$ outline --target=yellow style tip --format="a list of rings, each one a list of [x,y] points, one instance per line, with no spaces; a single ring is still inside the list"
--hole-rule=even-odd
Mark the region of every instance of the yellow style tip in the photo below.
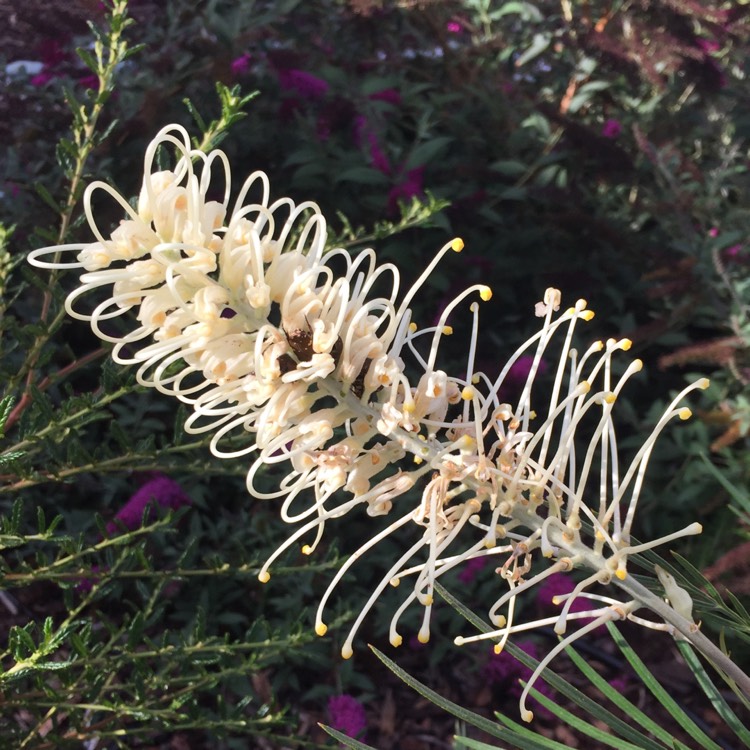
[[[527,709],[522,712],[521,716],[523,721],[527,723],[529,723],[533,720],[534,716],[533,712]]]
[[[474,397],[475,393],[474,389],[469,386],[467,386],[462,389],[461,394],[461,398],[466,401],[470,401]]]
[[[301,550],[302,554],[306,555],[310,555],[314,551],[312,547],[306,544],[302,546]]]
[[[328,627],[323,622],[315,624],[315,631],[318,636],[322,637],[327,633]]]
[[[480,296],[483,301],[488,302],[492,297],[492,291],[490,287],[484,286],[480,291]]]
[[[397,648],[402,645],[403,641],[403,637],[399,634],[395,634],[390,640],[391,645],[396,648]]]
[[[353,650],[350,644],[345,644],[341,650],[341,655],[343,659],[347,660],[351,658],[353,654]]]
[[[261,571],[258,576],[258,580],[262,583],[267,583],[270,579],[270,573],[267,571]]]
[[[446,325],[444,325],[442,330],[442,334],[448,336],[453,334],[453,330],[452,326]]]
[[[679,409],[678,414],[679,418],[684,421],[689,419],[692,415],[692,411],[687,407],[683,407]]]
[[[408,326],[408,330],[412,333],[416,332],[417,330],[417,324],[414,322],[410,322]]]
[[[493,648],[495,655],[499,655],[501,654],[503,650],[503,646],[500,644],[495,644]]]
[[[697,383],[698,388],[702,389],[703,390],[707,389],[710,385],[710,380],[707,378],[701,378]]]
[[[585,310],[581,312],[580,316],[584,321],[588,321],[592,320],[595,316],[595,312],[592,310]]]
[[[451,241],[450,246],[454,252],[459,253],[463,250],[464,246],[464,242],[461,238],[457,237]]]
[[[629,351],[632,346],[633,341],[628,338],[623,338],[620,342],[621,349],[624,351]]]
[[[417,637],[418,641],[422,644],[427,644],[430,639],[430,635],[429,631],[424,631],[420,630]]]
[[[620,580],[625,580],[627,577],[627,572],[626,570],[622,568],[618,568],[615,572],[615,576]]]

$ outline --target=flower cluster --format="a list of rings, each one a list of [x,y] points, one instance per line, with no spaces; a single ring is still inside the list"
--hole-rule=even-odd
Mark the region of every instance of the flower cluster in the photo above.
[[[323,612],[331,594],[353,565],[385,538],[412,528],[417,537],[385,573],[355,620],[341,652],[348,658],[358,628],[385,588],[408,579],[411,588],[391,620],[390,642],[400,645],[399,619],[415,601],[425,610],[418,640],[428,642],[435,581],[470,559],[492,556],[508,589],[489,610],[501,645],[511,634],[535,625],[514,623],[515,596],[555,574],[583,566],[590,573],[565,595],[559,617],[548,618],[562,634],[569,622],[588,617],[583,633],[609,619],[629,615],[634,607],[586,591],[591,585],[625,580],[629,555],[701,529],[697,524],[651,543],[633,545],[631,531],[645,471],[656,438],[672,417],[687,418],[690,410],[677,405],[688,391],[708,384],[702,380],[677,395],[627,468],[620,467],[612,409],[627,381],[642,368],[639,359],[617,368],[613,359],[631,346],[627,339],[596,342],[580,353],[572,346],[576,326],[594,316],[583,299],[560,312],[560,292],[549,288],[535,310],[543,325],[510,358],[496,377],[478,370],[479,304],[471,301],[472,325],[461,375],[447,375],[438,362],[441,340],[452,333],[448,318],[468,296],[490,299],[490,288],[476,284],[451,299],[433,325],[418,327],[409,304],[446,253],[462,251],[462,240],[449,241],[403,294],[397,267],[377,264],[372,249],[355,255],[326,245],[326,222],[315,203],[271,198],[268,178],[261,172],[250,174],[230,203],[231,170],[225,153],[195,151],[184,128],[168,125],[146,149],[143,187],[135,209],[104,182],[94,182],[85,190],[85,211],[95,242],[36,249],[29,260],[41,268],[81,268],[80,285],[68,298],[65,309],[113,346],[114,361],[136,367],[137,381],[188,404],[192,411],[184,427],[190,433],[211,433],[211,450],[219,457],[236,459],[254,453],[247,477],[248,491],[259,499],[280,499],[282,520],[299,526],[261,568],[259,579],[268,582],[272,563],[289,547],[299,544],[306,555],[314,552],[327,524],[361,506],[371,517],[389,517],[339,569],[323,596],[316,617],[316,632],[326,633]],[[112,233],[99,229],[93,208],[99,191],[117,201],[126,217]],[[285,464],[288,471],[274,492],[261,491],[256,480],[264,467]],[[526,374],[514,403],[504,402],[506,380],[520,369]],[[172,169],[155,169],[159,149],[175,151]],[[607,605],[598,609],[573,607],[579,597]],[[552,378],[546,390],[536,383],[543,366]],[[548,559],[551,564],[532,574],[534,558]],[[59,259],[73,251],[76,261]]]

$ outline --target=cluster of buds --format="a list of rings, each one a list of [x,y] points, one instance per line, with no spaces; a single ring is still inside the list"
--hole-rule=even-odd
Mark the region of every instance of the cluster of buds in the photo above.
[[[572,345],[576,326],[594,316],[582,299],[560,312],[560,292],[549,288],[535,310],[542,328],[517,349],[496,377],[477,370],[480,300],[490,299],[490,288],[475,284],[449,302],[435,325],[418,328],[409,304],[445,254],[464,247],[458,238],[445,244],[410,288],[401,294],[399,270],[392,264],[378,264],[372,249],[352,257],[346,250],[327,247],[326,222],[315,203],[271,199],[267,175],[253,172],[230,205],[231,173],[225,153],[195,151],[183,127],[165,127],[146,150],[143,186],[135,208],[102,181],[90,184],[83,199],[94,242],[36,249],[28,259],[39,268],[81,268],[80,286],[67,297],[66,309],[73,318],[88,321],[98,337],[113,344],[113,360],[136,367],[137,382],[179,399],[192,409],[184,429],[190,433],[211,433],[211,452],[229,460],[255,453],[247,475],[247,489],[256,498],[281,500],[281,519],[298,527],[260,569],[259,579],[268,582],[272,563],[287,549],[298,544],[306,555],[315,551],[327,523],[362,506],[368,515],[388,517],[335,574],[316,613],[316,632],[325,635],[324,609],[334,589],[363,556],[391,535],[417,530],[414,541],[383,575],[352,625],[341,652],[348,658],[357,630],[386,587],[409,580],[412,586],[391,620],[390,642],[400,645],[399,619],[411,604],[424,608],[418,640],[428,642],[435,580],[470,559],[492,555],[509,590],[490,609],[500,647],[512,633],[535,625],[514,623],[514,597],[553,574],[581,567],[589,571],[565,601],[554,628],[563,634],[569,622],[586,616],[600,622],[632,614],[634,606],[587,591],[592,585],[626,580],[628,556],[700,530],[698,523],[647,544],[632,544],[631,531],[645,471],[656,438],[671,419],[691,414],[679,404],[688,391],[708,385],[699,380],[676,397],[627,467],[620,467],[612,409],[626,382],[642,368],[639,360],[613,368],[613,358],[630,347],[628,339],[595,342],[580,354]],[[469,296],[473,321],[460,377],[439,369],[440,343],[451,331],[449,316]],[[126,217],[112,233],[102,232],[94,216],[94,196],[102,191],[120,204]],[[504,402],[506,376],[521,356],[533,361],[517,401]],[[257,480],[268,465],[286,465],[288,472],[273,492],[261,491]],[[160,148],[176,152],[174,168],[162,172],[153,168]],[[558,361],[549,386],[543,389],[535,382],[542,362]],[[579,595],[607,606],[582,612],[570,608]],[[548,566],[532,574],[532,560],[548,559]]]

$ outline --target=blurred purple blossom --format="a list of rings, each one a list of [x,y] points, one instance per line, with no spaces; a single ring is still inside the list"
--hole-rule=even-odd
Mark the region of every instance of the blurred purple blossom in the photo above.
[[[611,118],[604,122],[601,133],[605,138],[614,139],[618,138],[622,132],[622,125],[617,119]]]
[[[108,533],[116,533],[122,525],[130,530],[140,527],[146,509],[150,507],[149,518],[153,515],[154,510],[159,507],[174,510],[190,505],[192,501],[179,484],[165,475],[157,475],[139,488],[121,508],[106,528]]]
[[[293,91],[303,98],[310,99],[315,99],[320,98],[326,94],[329,89],[329,84],[324,80],[308,72],[296,69],[278,69],[279,82],[282,89],[289,91]]]
[[[455,21],[451,21],[446,24],[446,30],[450,33],[455,34],[460,33],[463,29],[461,23]]]
[[[335,729],[353,738],[364,740],[367,726],[367,718],[363,705],[352,696],[344,694],[339,696],[330,696],[328,703],[328,713],[331,726]]]
[[[472,558],[463,565],[461,570],[457,577],[459,581],[465,584],[468,584],[474,581],[480,571],[485,568],[490,561],[488,557],[484,556]]]
[[[251,57],[248,53],[245,53],[232,61],[231,66],[232,74],[236,76],[242,75],[248,71]]]
[[[368,98],[374,101],[382,101],[398,107],[402,102],[402,98],[399,92],[395,89],[391,88],[387,88],[370,94]]]
[[[417,197],[423,194],[423,183],[424,167],[418,167],[408,171],[404,179],[393,187],[389,192],[388,199],[388,209],[389,213],[393,214],[397,213],[399,202],[409,202],[412,198]]]

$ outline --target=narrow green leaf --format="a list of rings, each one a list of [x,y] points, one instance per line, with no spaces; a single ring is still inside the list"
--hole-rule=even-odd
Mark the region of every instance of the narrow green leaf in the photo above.
[[[448,136],[438,136],[422,143],[417,146],[411,151],[403,168],[406,171],[425,165],[434,160],[454,139]]]
[[[40,535],[45,533],[46,527],[46,521],[44,511],[41,506],[37,506],[37,522],[38,532]]]
[[[549,750],[568,750],[568,746],[562,744],[556,741],[538,734],[527,727],[522,725],[508,716],[495,712],[496,718],[511,730],[515,732],[521,737],[525,737],[536,742]]]
[[[529,693],[542,705],[554,715],[573,728],[599,742],[600,744],[622,750],[641,750],[642,746],[633,744],[602,730],[598,728],[559,705],[536,689],[532,688]]]
[[[655,678],[622,635],[614,626],[609,623],[609,630],[613,639],[627,660],[649,690],[677,722],[690,736],[694,740],[707,750],[722,750],[721,746],[712,740],[699,727],[683,710],[666,690]]]
[[[457,748],[463,747],[468,748],[471,750],[505,750],[504,748],[500,748],[500,746],[492,745],[469,738],[458,737],[454,737]]]
[[[713,463],[709,459],[703,452],[698,454],[704,463],[709,472],[722,486],[730,496],[745,512],[750,513],[750,498],[737,487],[729,481]]]
[[[319,723],[319,726],[327,733],[343,744],[344,746],[353,750],[377,750],[377,749],[356,739],[350,737],[324,724]]]
[[[450,701],[423,684],[410,675],[371,644],[370,649],[396,676],[421,695],[429,700],[440,708],[461,720],[484,731],[493,736],[510,743],[523,750],[547,750],[547,746],[535,740],[529,740],[506,728],[500,726],[494,722]],[[566,750],[565,746],[559,746]]]
[[[15,401],[14,397],[9,395],[0,400],[0,438],[4,438],[4,427],[11,412]]]
[[[695,676],[697,681],[710,701],[717,713],[747,747],[750,747],[750,730],[740,720],[727,703],[710,678],[691,645],[686,641],[677,641],[677,646],[685,660]]]
[[[589,681],[630,718],[652,734],[669,748],[676,748],[680,750],[691,750],[683,744],[675,740],[669,733],[623,696],[596,672],[575,649],[570,648],[565,650],[573,662]],[[663,746],[649,739],[650,748],[662,748]],[[628,739],[634,739],[631,735]]]
[[[597,720],[602,722],[616,733],[645,750],[663,750],[663,746],[648,737],[587,696],[551,670],[546,668],[543,678],[551,687],[570,700]],[[481,632],[489,632],[493,629],[453,596],[440,584],[436,582],[435,587],[438,594]],[[622,697],[571,648],[565,651],[578,665],[580,670],[587,669],[586,676],[609,697],[606,691],[610,691],[617,699]],[[509,653],[527,667],[533,670],[539,663],[511,642],[504,647]],[[635,709],[626,699],[622,698],[624,704]],[[665,732],[666,739],[671,740],[670,736]],[[667,746],[672,747],[670,741]]]
[[[61,212],[61,208],[57,202],[46,187],[40,183],[34,186],[35,190],[40,197],[56,214]]]

